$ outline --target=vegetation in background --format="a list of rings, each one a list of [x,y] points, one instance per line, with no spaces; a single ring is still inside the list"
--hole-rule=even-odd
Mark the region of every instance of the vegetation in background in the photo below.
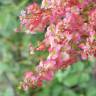
[[[39,43],[36,41],[41,41],[43,38],[43,34],[37,34],[34,36],[24,34],[26,33],[20,32],[17,33],[14,31],[16,27],[18,27],[20,22],[18,17],[20,13],[20,10],[24,9],[25,6],[34,1],[30,0],[0,0],[0,96],[96,96],[96,64],[93,63],[95,62],[83,61],[79,62],[63,70],[59,70],[52,81],[46,84],[46,81],[44,84],[41,88],[37,88],[33,90],[32,89],[26,92],[22,91],[24,90],[19,89],[19,84],[20,82],[23,78],[23,74],[28,70],[33,70],[34,66],[34,64],[38,63],[37,59],[36,58],[40,58],[43,54],[41,53],[37,53],[35,58],[33,58],[32,55],[29,54],[29,47],[30,43],[34,43],[35,42],[34,46],[35,46]],[[40,3],[42,1],[40,0],[33,0]],[[44,52],[46,53],[45,55],[48,53]]]

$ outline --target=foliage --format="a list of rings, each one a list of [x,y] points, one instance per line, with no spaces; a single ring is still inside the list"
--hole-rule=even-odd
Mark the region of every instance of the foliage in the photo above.
[[[20,13],[20,9],[21,10],[27,5],[31,2],[34,2],[31,0],[0,0],[0,96],[96,96],[96,81],[95,74],[96,71],[94,71],[96,66],[95,64],[92,64],[95,62],[89,62],[88,60],[79,62],[63,70],[59,70],[55,75],[53,79],[53,80],[48,83],[44,82],[44,84],[41,88],[31,89],[28,91],[24,92],[23,90],[19,89],[19,83],[23,78],[22,79],[24,72],[25,72],[29,70],[34,70],[35,65],[33,64],[38,64],[38,62],[37,58],[41,58],[47,56],[48,52],[47,54],[46,49],[43,53],[39,52],[38,51],[34,57],[33,56],[29,54],[29,49],[30,43],[37,47],[38,43],[39,42],[43,40],[44,34],[42,33],[34,34],[34,36],[30,35],[31,34],[26,35],[25,33],[21,32],[16,33],[14,30],[15,30],[15,28],[19,26],[19,22],[20,22],[18,17]],[[40,0],[36,0],[34,1],[39,1],[40,4]]]

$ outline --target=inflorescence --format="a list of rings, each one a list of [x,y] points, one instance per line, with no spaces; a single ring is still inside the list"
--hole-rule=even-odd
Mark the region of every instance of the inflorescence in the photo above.
[[[39,64],[36,67],[35,71],[33,72],[26,72],[23,83],[21,85],[24,90],[26,90],[29,88],[33,88],[36,86],[42,86],[42,83],[45,79],[45,81],[49,81],[52,80],[53,77],[55,72],[60,69],[65,68],[70,65],[80,60],[85,60],[89,58],[91,56],[96,56],[96,0],[43,0],[41,6],[36,3],[34,3],[30,5],[23,11],[22,11],[20,16],[21,26],[25,26],[25,29],[29,32],[33,34],[34,34],[37,32],[46,32],[44,40],[41,43],[41,45],[34,49],[31,45],[31,48],[33,53],[33,49],[37,51],[42,51],[47,49],[49,53],[49,54],[46,60],[41,60]]]

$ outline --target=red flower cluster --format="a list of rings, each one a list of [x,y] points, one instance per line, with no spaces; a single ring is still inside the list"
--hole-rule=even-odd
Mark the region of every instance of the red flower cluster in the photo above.
[[[49,54],[46,60],[43,60],[39,63],[34,72],[27,72],[25,75],[24,82],[22,83],[22,87],[26,90],[29,88],[37,86],[41,86],[43,81],[45,80],[47,81],[52,80],[52,78],[57,70],[60,69],[64,68],[72,64],[77,61],[82,59],[84,60],[88,59],[90,55],[95,56],[96,56],[96,1],[94,0],[49,0],[43,0],[42,3],[42,5],[40,7],[38,4],[34,3],[26,8],[26,10],[21,12],[22,13],[21,17],[20,15],[21,25],[24,25],[26,29],[27,30],[28,30],[32,33],[36,33],[37,31],[41,32],[45,30],[46,31],[44,40],[43,41],[39,47],[35,49],[31,47],[31,49],[38,50],[36,51],[41,51],[47,49],[49,53]],[[44,29],[47,27],[47,30]]]

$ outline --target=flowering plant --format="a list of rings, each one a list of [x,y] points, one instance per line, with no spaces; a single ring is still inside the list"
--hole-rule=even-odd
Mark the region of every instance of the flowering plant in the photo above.
[[[70,65],[80,60],[85,60],[90,58],[90,56],[92,56],[96,57],[96,1],[94,0],[43,0],[41,6],[40,6],[36,3],[34,3],[30,5],[23,11],[22,11],[20,16],[21,26],[25,26],[26,31],[33,34],[36,34],[36,32],[45,32],[45,36],[44,39],[37,48],[30,46],[30,50],[32,54],[36,52],[34,51],[41,51],[48,50],[48,57],[45,59],[40,60],[40,62],[36,67],[34,71],[35,72],[28,72],[25,74],[24,81],[21,85],[22,86],[24,90],[37,86],[41,86],[43,81],[45,80],[46,81],[52,80],[52,76],[53,77],[55,72],[60,69],[65,68]]]

